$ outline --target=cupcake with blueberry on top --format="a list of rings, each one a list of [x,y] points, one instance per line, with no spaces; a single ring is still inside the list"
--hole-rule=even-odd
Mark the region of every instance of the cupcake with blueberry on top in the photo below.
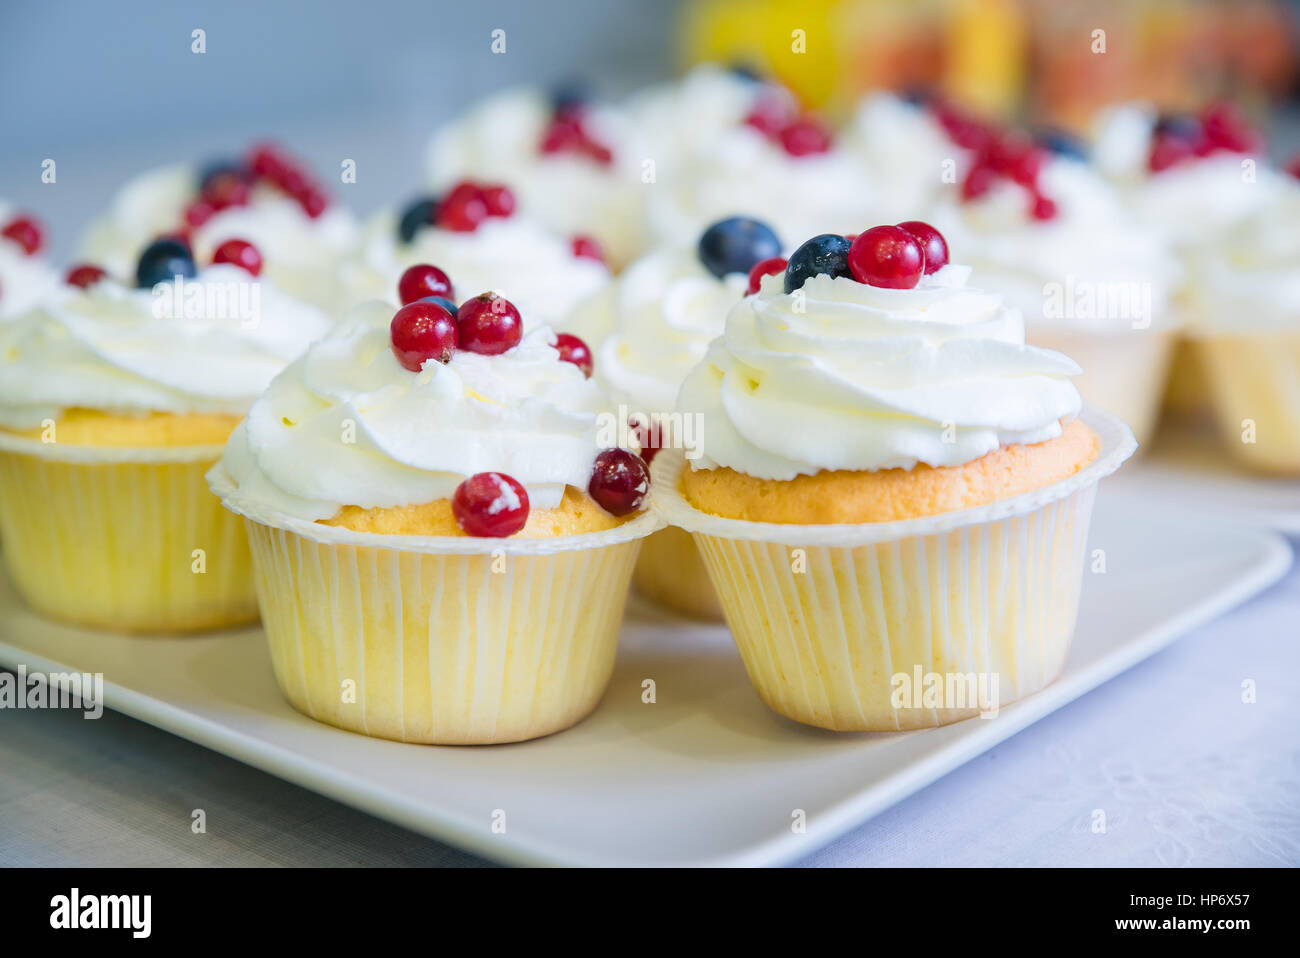
[[[258,144],[244,158],[211,162],[200,168],[182,164],[149,170],[124,185],[107,211],[92,223],[82,238],[78,256],[117,275],[129,275],[146,245],[161,237],[181,238],[190,245],[200,261],[207,261],[221,244],[234,237],[253,242],[267,259],[267,277],[282,290],[335,313],[339,308],[338,269],[356,241],[357,224],[351,213],[334,202],[325,187],[304,164],[275,145]]]
[[[278,683],[293,707],[321,721],[372,736],[440,745],[521,741],[570,727],[595,708],[611,673],[624,602],[640,541],[661,524],[645,510],[649,469],[633,451],[602,446],[601,418],[608,402],[590,377],[591,355],[582,342],[539,325],[529,330],[515,305],[490,291],[458,300],[451,278],[429,263],[409,270],[404,295],[429,292],[400,306],[367,302],[273,381],[234,434],[208,479],[229,510],[246,516],[264,621]],[[340,700],[339,682],[358,681],[356,702]]]
[[[747,217],[732,217],[711,225],[690,247],[665,247],[641,258],[616,279],[612,297],[614,333],[598,347],[597,378],[638,435],[643,455],[649,462],[662,444],[680,444],[687,436],[673,436],[676,395],[689,371],[702,360],[711,341],[722,333],[727,314],[743,296],[756,292],[762,276],[785,269],[781,243],[775,232],[763,222]],[[644,544],[633,579],[639,591],[658,603],[694,618],[721,619],[721,609],[690,535],[671,526],[651,536]]]
[[[1064,355],[1025,344],[1022,317],[996,294],[967,286],[970,267],[948,263],[946,240],[930,225],[914,221],[864,230],[851,241],[837,234],[817,235],[794,250],[784,271],[761,278],[757,293],[742,298],[679,393],[678,410],[705,420],[701,454],[688,462],[677,449],[663,449],[654,457],[652,505],[664,520],[693,533],[754,687],[769,707],[796,721],[833,730],[893,730],[944,725],[980,711],[973,701],[917,703],[896,700],[894,676],[920,672],[996,677],[998,703],[1005,704],[1045,687],[1062,669],[1074,625],[1095,484],[1136,448],[1130,431],[1113,416],[1085,409],[1070,379],[1079,368]]]
[[[0,522],[10,574],[27,603],[47,615],[114,631],[170,632],[226,626],[257,617],[248,549],[242,529],[208,491],[203,479],[232,430],[274,375],[331,326],[326,313],[281,291],[263,277],[260,251],[244,240],[227,240],[200,269],[185,244],[168,238],[147,246],[127,284],[91,263],[69,269],[66,285],[47,294],[34,309],[0,326]]]

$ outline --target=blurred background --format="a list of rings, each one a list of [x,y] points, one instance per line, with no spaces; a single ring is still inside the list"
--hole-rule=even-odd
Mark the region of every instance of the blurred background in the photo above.
[[[329,174],[344,157],[358,161],[358,182],[343,187],[341,197],[361,213],[410,193],[419,181],[425,141],[435,127],[482,94],[520,83],[552,85],[581,75],[602,95],[617,96],[705,59],[748,62],[774,73],[812,105],[838,116],[869,88],[935,87],[987,114],[1081,129],[1099,105],[1137,97],[1170,109],[1193,108],[1216,96],[1230,95],[1271,132],[1274,157],[1290,156],[1300,145],[1300,0],[565,0],[481,0],[473,4],[384,0],[171,2],[69,0],[55,4],[0,3],[0,83],[7,92],[1,108],[0,195],[42,217],[50,227],[54,260],[70,256],[75,235],[127,177],[148,166],[234,152],[256,137],[279,139]],[[58,163],[56,184],[41,183],[41,162],[50,157]],[[506,53],[491,54],[492,30],[505,30]],[[795,29],[804,31],[806,53],[791,51]],[[203,30],[206,53],[192,53],[194,30]]]

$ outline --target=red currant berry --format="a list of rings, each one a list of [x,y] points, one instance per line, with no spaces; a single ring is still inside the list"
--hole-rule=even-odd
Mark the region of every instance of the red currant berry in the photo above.
[[[920,245],[925,259],[924,275],[932,274],[949,263],[949,250],[945,239],[939,231],[932,226],[922,221],[907,221],[896,225],[912,235]]]
[[[42,247],[44,238],[42,230],[38,222],[34,218],[27,216],[20,216],[11,220],[0,230],[0,234],[22,246],[26,255],[34,255]]]
[[[1295,178],[1300,179],[1300,154],[1292,158],[1285,168],[1288,173]]]
[[[526,524],[530,508],[527,492],[519,482],[509,475],[495,472],[476,473],[461,483],[455,491],[452,500],[453,513],[461,529],[472,537],[507,537],[520,531]]]
[[[1163,134],[1157,134],[1153,139],[1148,161],[1148,166],[1151,172],[1156,173],[1161,172],[1194,155],[1195,146],[1184,138]]]
[[[458,345],[458,331],[456,321],[449,311],[437,304],[429,301],[419,301],[400,307],[389,326],[393,352],[399,362],[408,370],[418,372],[426,361],[435,360],[444,364],[450,361]]]
[[[440,228],[452,231],[473,232],[488,215],[488,208],[480,190],[474,183],[463,181],[453,187],[439,205],[436,215],[435,223]]]
[[[214,210],[219,211],[235,206],[248,205],[251,193],[249,185],[243,178],[234,173],[221,173],[210,178],[204,185],[200,199],[207,202]]]
[[[593,370],[593,356],[587,344],[578,336],[567,333],[557,333],[555,347],[559,353],[559,358],[563,361],[569,362],[580,368],[586,378],[590,378]]]
[[[484,355],[496,355],[511,349],[520,342],[522,335],[522,319],[516,307],[508,300],[489,291],[469,299],[460,306],[457,314],[460,348]]]
[[[398,288],[399,300],[403,306],[431,296],[438,296],[454,299],[454,291],[451,281],[445,272],[437,267],[427,264],[418,264],[407,268],[399,279]]]
[[[1032,143],[1016,143],[1010,147],[1007,158],[1007,176],[1017,183],[1027,188],[1032,188],[1037,182],[1048,155],[1046,150]]]
[[[558,113],[544,132],[540,147],[541,152],[548,154],[581,150],[586,142],[586,138],[578,113],[567,112]]]
[[[648,466],[660,450],[663,437],[663,431],[662,426],[652,427],[643,415],[635,414],[628,421],[628,426],[636,436],[641,458]]]
[[[912,234],[897,226],[877,226],[863,232],[851,244],[848,253],[848,265],[853,277],[859,282],[878,287],[901,289],[914,288],[925,270],[926,264],[922,246]]]
[[[761,260],[752,267],[748,276],[747,295],[755,294],[759,291],[762,278],[766,276],[781,273],[786,269],[787,263],[785,258],[777,256]]]
[[[832,139],[829,130],[818,120],[812,117],[801,117],[784,126],[779,134],[779,140],[786,153],[794,157],[799,157],[824,153],[830,150]]]
[[[650,480],[648,468],[643,458],[621,448],[611,448],[603,451],[597,455],[588,489],[589,494],[604,510],[615,516],[623,516],[640,508],[649,490]]]
[[[592,259],[603,264],[605,263],[604,251],[600,243],[592,237],[581,235],[573,238],[571,245],[572,252],[575,257]]]
[[[258,144],[251,149],[248,158],[247,165],[257,177],[269,179],[276,182],[287,165],[278,148],[271,144]]]
[[[777,139],[783,130],[793,119],[789,102],[785,98],[774,95],[763,95],[756,100],[743,122],[770,139]]]
[[[186,209],[184,215],[184,225],[186,229],[195,229],[202,226],[217,212],[211,203],[204,199],[200,198],[191,203]]]
[[[329,206],[330,201],[328,195],[318,187],[313,184],[295,197],[303,211],[309,218],[314,219],[322,215]]]
[[[516,201],[513,193],[508,187],[501,185],[490,185],[482,188],[480,194],[485,205],[488,216],[497,217],[510,217],[516,209]]]
[[[217,264],[225,263],[237,266],[243,269],[254,277],[259,276],[263,265],[263,260],[259,250],[251,243],[242,239],[233,238],[225,241],[217,247],[213,254],[212,263]]]
[[[1058,207],[1055,201],[1044,195],[1036,193],[1033,198],[1030,211],[1033,218],[1040,221],[1049,221],[1055,218],[1058,212]]]
[[[89,264],[79,264],[70,268],[66,274],[65,281],[67,285],[87,289],[105,278],[107,274],[105,270],[95,265]]]
[[[1202,115],[1202,129],[1205,140],[1217,147],[1231,152],[1244,153],[1253,152],[1261,147],[1261,139],[1234,105],[1230,103],[1221,103],[1210,106]]]
[[[970,169],[963,181],[961,187],[961,196],[964,201],[972,201],[988,193],[994,186],[998,178],[996,171],[989,166],[978,164]]]

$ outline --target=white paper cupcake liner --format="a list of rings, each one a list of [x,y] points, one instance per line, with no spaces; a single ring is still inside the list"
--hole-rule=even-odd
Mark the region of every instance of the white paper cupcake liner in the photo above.
[[[1089,519],[1097,482],[1114,471],[1137,447],[1129,429],[1115,417],[1087,408],[1082,418],[1102,439],[1098,457],[1076,475],[1050,486],[985,506],[896,522],[843,525],[786,525],[719,518],[694,509],[682,497],[678,483],[685,463],[680,451],[663,450],[654,458],[653,506],[665,520],[694,534],[751,680],[762,699],[776,711],[799,722],[830,729],[882,731],[936,726],[997,708],[1042,688],[1060,673],[1074,628]],[[982,682],[991,695],[984,703],[947,694],[927,704],[914,678],[950,683]]]

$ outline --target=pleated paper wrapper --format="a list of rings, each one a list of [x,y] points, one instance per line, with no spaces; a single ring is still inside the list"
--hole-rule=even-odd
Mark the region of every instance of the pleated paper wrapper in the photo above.
[[[654,602],[675,612],[694,619],[719,621],[723,619],[722,608],[706,569],[699,549],[691,535],[683,530],[671,526],[654,533],[646,539],[634,570],[633,581],[638,591]]]
[[[611,676],[624,606],[641,540],[663,525],[649,512],[609,531],[543,539],[390,536],[356,532],[284,516],[243,500],[219,466],[209,474],[212,487],[230,509],[244,516],[252,551],[256,585],[277,684],[293,707],[319,721],[370,736],[425,744],[493,744],[536,738],[572,726],[595,709]]]
[[[1212,336],[1193,340],[1193,348],[1208,381],[1214,415],[1224,444],[1238,461],[1260,472],[1288,476],[1300,476],[1300,332],[1261,331],[1232,336]]]
[[[226,627],[255,620],[257,612],[248,544],[240,521],[224,509],[203,478],[221,453],[221,446],[127,448],[61,445],[0,433],[0,537],[10,577],[27,603],[45,616],[118,632],[170,633]]]
[[[724,519],[695,510],[681,495],[679,481],[685,462],[680,450],[660,450],[653,463],[652,501],[664,520],[694,534],[750,679],[761,699],[779,714],[808,725],[843,731],[887,731],[937,726],[987,713],[1049,685],[1062,670],[1075,624],[1090,516],[1098,481],[1118,468],[1137,448],[1131,432],[1119,419],[1088,407],[1082,417],[1103,442],[1097,459],[1072,477],[1039,490],[981,507],[897,522],[844,525],[788,525]],[[927,697],[923,689],[938,682],[943,694]]]

